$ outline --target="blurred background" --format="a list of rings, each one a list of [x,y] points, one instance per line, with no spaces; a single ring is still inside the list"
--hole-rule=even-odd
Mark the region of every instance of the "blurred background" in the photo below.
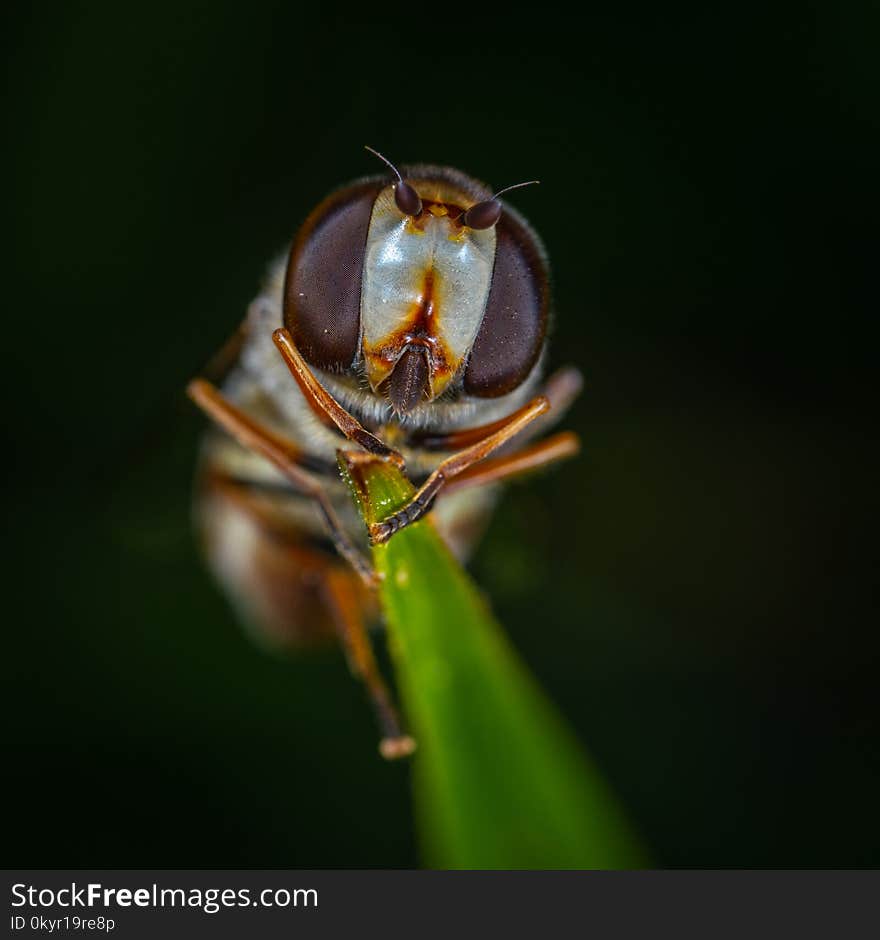
[[[268,262],[328,189],[379,168],[365,142],[397,161],[449,162],[498,186],[536,177],[544,184],[512,199],[544,236],[553,262],[557,313],[550,364],[577,363],[588,384],[568,423],[584,436],[581,459],[509,490],[472,567],[516,645],[620,794],[661,866],[824,867],[880,865],[875,528],[874,378],[878,232],[878,10],[865,3],[617,4],[565,19],[540,7],[525,20],[508,9],[437,7],[334,9],[255,0],[246,4],[215,2],[17,4],[8,36],[7,215],[11,238],[4,366],[6,446],[5,566],[7,863],[20,867],[410,867],[417,864],[406,768],[378,760],[372,715],[337,650],[277,659],[252,646],[201,564],[189,523],[191,475],[202,421],[181,395],[186,382],[239,322]]]

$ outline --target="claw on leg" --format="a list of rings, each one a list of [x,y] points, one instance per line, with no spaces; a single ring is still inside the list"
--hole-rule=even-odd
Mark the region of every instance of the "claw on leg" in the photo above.
[[[335,620],[340,639],[346,654],[352,673],[362,680],[372,703],[382,734],[379,746],[380,755],[387,760],[399,759],[412,754],[416,746],[414,739],[403,731],[398,712],[388,688],[378,668],[366,629],[361,607],[353,590],[350,575],[338,569],[329,571],[324,576],[324,592]]]

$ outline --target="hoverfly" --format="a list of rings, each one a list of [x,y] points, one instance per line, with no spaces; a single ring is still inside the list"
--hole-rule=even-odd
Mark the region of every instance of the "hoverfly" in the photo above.
[[[539,238],[519,213],[482,183],[450,167],[423,165],[397,168],[374,150],[394,174],[362,178],[333,192],[310,213],[285,256],[274,263],[242,326],[214,361],[221,364],[190,384],[188,394],[218,427],[205,437],[196,482],[196,514],[208,562],[241,616],[268,642],[294,647],[338,635],[354,674],[363,680],[381,727],[380,753],[389,759],[411,753],[415,743],[404,733],[387,686],[377,666],[366,628],[378,620],[374,575],[365,554],[368,542],[380,543],[427,514],[455,554],[465,559],[488,521],[499,482],[577,453],[577,436],[566,432],[535,441],[566,409],[581,388],[578,371],[566,368],[541,384],[550,308],[547,259]],[[340,450],[397,462],[418,489],[410,504],[366,532],[340,475],[335,457]]]

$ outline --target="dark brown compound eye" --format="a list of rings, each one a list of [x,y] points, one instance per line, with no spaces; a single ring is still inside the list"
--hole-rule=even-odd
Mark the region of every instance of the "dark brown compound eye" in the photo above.
[[[373,180],[354,184],[335,193],[318,206],[305,222],[292,247],[284,289],[284,324],[290,331],[299,350],[312,366],[340,372],[352,365],[356,355],[360,330],[360,305],[365,244],[374,202],[385,183]]]
[[[470,355],[462,383],[467,393],[478,397],[493,398],[509,393],[526,379],[538,360],[545,340],[549,307],[549,274],[541,246],[535,234],[518,215],[508,210],[496,225],[496,253],[491,285],[484,316]]]

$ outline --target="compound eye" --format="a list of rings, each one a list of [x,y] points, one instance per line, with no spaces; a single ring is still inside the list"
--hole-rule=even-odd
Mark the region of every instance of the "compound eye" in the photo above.
[[[394,192],[395,202],[399,210],[407,216],[416,217],[422,212],[422,201],[415,189],[408,183],[402,179],[394,186]]]
[[[492,398],[507,394],[517,387],[529,376],[539,357],[545,341],[549,304],[549,275],[540,242],[525,222],[511,212],[507,212],[496,227],[496,253],[491,285],[485,313],[465,370],[463,386],[466,393],[483,398]]]
[[[493,227],[499,221],[502,211],[501,202],[494,198],[476,204],[465,212],[463,218],[463,224],[472,229],[482,230]]]
[[[305,359],[313,366],[331,371],[341,371],[350,367],[357,353],[360,324],[360,304],[365,247],[371,214],[376,197],[385,184],[374,181],[349,186],[332,195],[317,207],[305,222],[292,247],[286,276],[284,298],[284,322]]]

